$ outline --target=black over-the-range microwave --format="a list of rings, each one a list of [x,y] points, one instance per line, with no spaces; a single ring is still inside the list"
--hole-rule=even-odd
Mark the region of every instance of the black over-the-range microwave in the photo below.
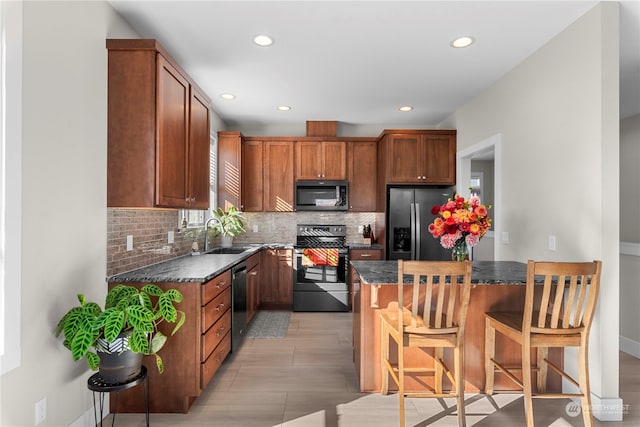
[[[295,211],[346,211],[348,208],[348,181],[300,180],[295,182]]]

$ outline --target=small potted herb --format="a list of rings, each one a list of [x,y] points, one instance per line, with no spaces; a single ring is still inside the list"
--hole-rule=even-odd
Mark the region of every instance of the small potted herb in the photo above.
[[[234,238],[246,231],[245,230],[244,219],[243,212],[232,206],[225,212],[222,208],[218,208],[212,211],[212,217],[206,224],[211,224],[210,228],[213,230],[214,236],[221,236],[223,240],[222,242],[222,246],[231,246]]]

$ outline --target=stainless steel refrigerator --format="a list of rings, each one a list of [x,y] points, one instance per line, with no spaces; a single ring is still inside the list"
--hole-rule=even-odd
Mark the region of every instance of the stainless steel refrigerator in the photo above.
[[[442,247],[439,240],[433,237],[428,230],[429,225],[436,217],[430,213],[433,205],[441,205],[455,195],[455,187],[431,187],[391,187],[387,188],[386,246],[387,259],[392,260],[396,259],[417,260],[451,260],[451,250]]]

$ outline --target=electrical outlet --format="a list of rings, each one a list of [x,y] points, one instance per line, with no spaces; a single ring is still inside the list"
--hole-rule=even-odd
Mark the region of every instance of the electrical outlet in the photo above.
[[[556,236],[554,235],[549,235],[548,238],[548,246],[549,250],[554,251],[556,251]]]
[[[364,230],[364,226],[363,225],[359,225],[358,228],[358,233],[361,234],[362,234]]]
[[[501,233],[501,240],[502,244],[506,244],[505,245],[509,244],[509,232],[504,231],[504,232]]]
[[[131,235],[127,235],[126,238],[126,251],[132,251],[133,249],[133,236]]]
[[[254,233],[258,233],[259,231],[259,225],[257,224],[253,224],[253,227],[252,228]]]
[[[47,415],[47,401],[46,397],[38,401],[35,405],[35,425],[39,425],[40,424],[46,419]]]
[[[168,231],[168,244],[173,244],[174,242],[174,231]]]

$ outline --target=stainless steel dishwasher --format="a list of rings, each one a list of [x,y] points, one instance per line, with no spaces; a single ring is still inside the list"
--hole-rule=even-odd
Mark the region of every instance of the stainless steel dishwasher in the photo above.
[[[246,314],[246,277],[247,271],[245,262],[242,262],[232,267],[232,308],[232,353],[235,353],[239,347],[246,332],[247,315]]]

